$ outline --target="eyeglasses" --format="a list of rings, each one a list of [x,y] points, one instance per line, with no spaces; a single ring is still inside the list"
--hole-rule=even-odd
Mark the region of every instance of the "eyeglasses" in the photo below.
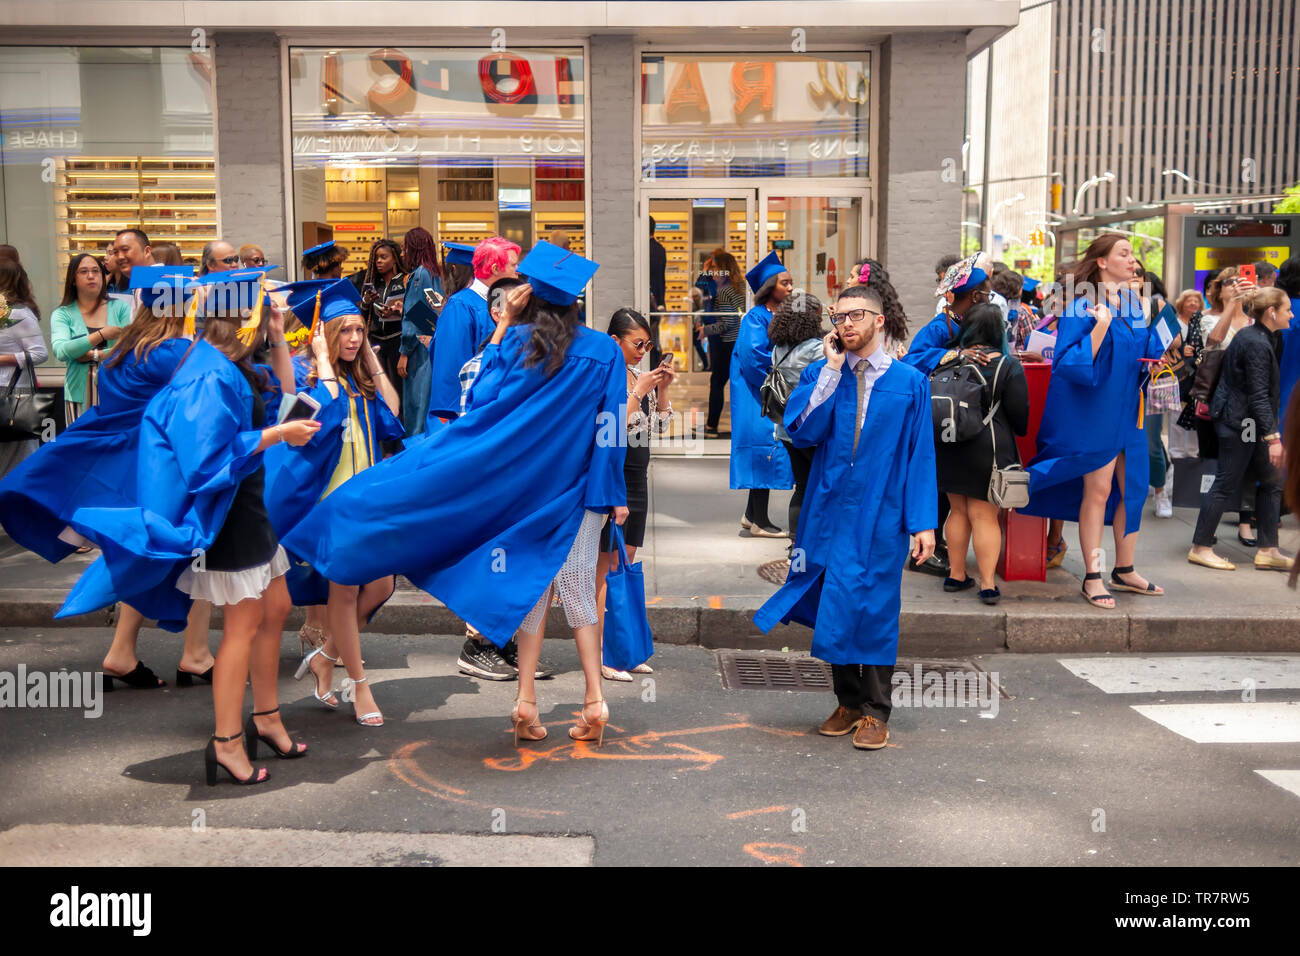
[[[857,309],[842,313],[831,313],[830,317],[832,324],[837,326],[846,322],[850,322],[855,325],[865,322],[869,316],[872,320],[884,314],[873,310],[863,309]]]
[[[629,343],[632,348],[643,352],[650,348],[651,344],[648,340],[636,340]]]
[[[972,301],[978,303],[991,302],[991,292],[984,290],[976,290],[971,293]]]
[[[227,265],[236,265],[240,262],[238,255],[233,255],[216,260]]]
[[[266,260],[262,257],[250,257],[247,262],[247,266],[260,266],[264,265]],[[230,262],[231,260],[227,259],[222,262]]]

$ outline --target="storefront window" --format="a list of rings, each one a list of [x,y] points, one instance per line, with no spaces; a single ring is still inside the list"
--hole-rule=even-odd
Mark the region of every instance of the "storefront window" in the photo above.
[[[473,242],[501,233],[525,248],[563,232],[572,250],[585,255],[584,66],[581,50],[516,50],[489,53],[468,49],[293,49],[291,56],[291,101],[295,209],[300,249],[328,235],[351,251],[350,269],[363,268],[374,240],[385,237],[399,240],[412,227],[421,225],[443,241]]]
[[[3,240],[18,248],[45,317],[58,304],[69,255],[84,251],[101,254],[120,228],[142,228],[154,243],[175,242],[184,257],[197,259],[204,243],[217,237],[213,129],[211,55],[186,48],[0,47],[0,202]]]
[[[865,177],[869,176],[870,53],[840,55],[756,55],[741,59],[732,55],[644,54],[642,60],[642,181],[696,177]]]

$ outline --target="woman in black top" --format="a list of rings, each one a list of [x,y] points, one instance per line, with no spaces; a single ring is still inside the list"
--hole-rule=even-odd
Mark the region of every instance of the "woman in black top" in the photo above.
[[[401,382],[398,368],[406,286],[406,275],[400,247],[394,240],[380,239],[372,247],[362,294],[363,316],[368,321],[370,341],[378,346],[380,362],[391,382]]]
[[[993,577],[1001,545],[997,506],[986,499],[992,470],[1021,463],[1014,437],[1027,433],[1029,414],[1027,383],[1021,363],[1009,353],[1004,322],[999,307],[986,303],[971,308],[950,347],[976,350],[990,357],[987,364],[976,365],[987,380],[983,397],[983,415],[996,407],[989,426],[974,438],[960,442],[936,441],[938,488],[948,496],[951,508],[945,527],[951,573],[944,583],[944,591],[954,592],[972,587],[976,583],[966,573],[968,543],[973,539],[979,576],[979,598],[986,604],[996,604],[1001,595]]]
[[[743,275],[735,258],[720,248],[711,257],[713,276],[717,290],[711,307],[717,321],[702,324],[699,329],[709,338],[710,390],[705,437],[718,437],[718,428],[724,401],[724,391],[729,380],[731,356],[739,331],[741,317],[745,310],[745,298],[742,285]]]
[[[1254,560],[1255,569],[1291,571],[1293,559],[1283,556],[1277,549],[1281,499],[1281,478],[1279,472],[1284,452],[1279,431],[1279,368],[1275,332],[1289,328],[1292,317],[1289,299],[1281,289],[1268,288],[1253,291],[1245,297],[1245,310],[1255,322],[1239,330],[1228,347],[1210,409],[1218,441],[1218,469],[1213,486],[1202,505],[1188,559],[1192,563],[1219,570],[1235,570],[1235,566],[1212,551],[1215,531],[1227,506],[1237,498],[1243,478],[1251,471],[1258,482],[1256,508],[1258,523],[1258,548]]]
[[[650,324],[640,313],[630,309],[618,309],[611,318],[607,332],[621,348],[627,368],[627,406],[626,433],[627,441],[624,471],[629,514],[623,526],[626,550],[631,561],[643,543],[648,513],[648,475],[651,435],[667,431],[672,411],[667,390],[675,378],[675,372],[670,361],[642,373],[637,367],[651,344]],[[611,532],[608,521],[602,531],[596,575],[597,585],[597,612],[603,635],[605,578],[615,560],[611,551]],[[602,666],[602,676],[606,679],[631,681],[630,673]],[[650,669],[643,663],[636,672],[649,673]]]

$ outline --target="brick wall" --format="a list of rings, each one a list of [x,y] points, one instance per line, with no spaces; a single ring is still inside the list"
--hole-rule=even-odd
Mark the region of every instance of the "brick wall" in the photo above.
[[[286,261],[286,214],[283,173],[288,159],[284,154],[281,103],[279,42],[273,34],[219,33],[214,38],[218,165],[217,176],[223,238],[237,247],[247,241],[261,246],[270,263],[285,266],[288,277],[296,273]]]
[[[588,248],[601,266],[594,279],[592,299],[588,308],[589,325],[603,330],[615,308],[634,305],[635,260],[633,255],[636,228],[635,183],[640,170],[634,152],[635,130],[635,96],[639,90],[639,68],[630,36],[592,36],[590,40],[591,82],[587,100],[591,114],[591,132],[589,181],[593,201]]]
[[[908,316],[910,329],[913,333],[934,315],[934,263],[945,253],[960,253],[961,185],[961,148],[964,132],[966,65],[964,35],[956,33],[899,33],[891,36],[885,48],[880,102],[883,116],[879,147],[882,162],[878,179],[883,186],[878,212],[881,260],[885,263]],[[949,181],[944,180],[945,159],[951,159]]]

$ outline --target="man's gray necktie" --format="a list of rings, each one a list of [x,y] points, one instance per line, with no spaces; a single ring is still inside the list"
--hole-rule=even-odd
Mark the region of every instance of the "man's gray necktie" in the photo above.
[[[854,370],[857,388],[857,395],[854,442],[853,447],[853,457],[856,458],[856,449],[858,445],[863,422],[863,412],[866,394],[865,373],[868,362],[864,359],[857,362]]]

